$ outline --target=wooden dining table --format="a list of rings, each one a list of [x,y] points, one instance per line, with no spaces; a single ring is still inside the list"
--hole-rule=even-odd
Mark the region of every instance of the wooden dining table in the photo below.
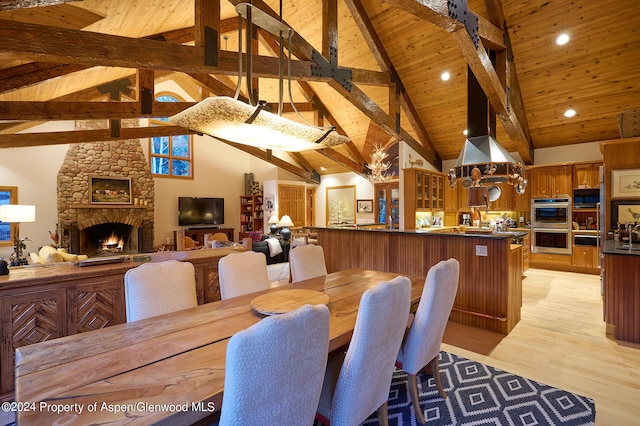
[[[258,295],[304,288],[329,295],[330,325],[330,352],[350,342],[355,323],[361,295],[378,283],[397,277],[397,273],[352,269],[332,273],[328,275],[222,301],[205,304],[194,308],[22,347],[16,350],[16,405],[18,425],[43,424],[90,424],[112,425],[136,422],[142,424],[190,424],[217,413],[222,405],[227,343],[233,334],[249,327],[266,317],[251,308],[251,303]],[[412,310],[418,305],[424,283],[424,277],[412,277]]]

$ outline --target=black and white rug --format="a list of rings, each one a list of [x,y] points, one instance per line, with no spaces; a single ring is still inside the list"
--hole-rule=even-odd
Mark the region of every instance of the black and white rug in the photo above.
[[[443,425],[516,425],[520,426],[547,425],[593,425],[595,421],[595,405],[591,399],[549,386],[476,362],[442,351],[440,365],[442,382],[448,396],[444,401],[439,395],[432,377],[420,374],[418,388],[421,404],[428,426]],[[408,397],[406,374],[399,370],[395,370],[388,404],[389,426],[416,425],[413,407]],[[377,415],[373,414],[363,425],[378,425]]]

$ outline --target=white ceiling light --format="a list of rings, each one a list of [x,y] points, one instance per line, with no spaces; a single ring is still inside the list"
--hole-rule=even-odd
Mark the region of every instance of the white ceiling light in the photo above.
[[[444,81],[448,81],[450,78],[451,77],[449,72],[446,71],[441,74],[441,79]]]
[[[556,44],[560,46],[567,44],[570,40],[570,36],[566,33],[561,33],[556,39]]]
[[[238,49],[239,63],[238,82],[234,98],[224,96],[210,97],[187,109],[169,118],[169,121],[182,127],[226,141],[272,150],[295,152],[324,148],[349,142],[350,138],[335,133],[335,127],[321,128],[293,121],[282,116],[283,82],[283,42],[287,39],[289,46],[289,55],[288,78],[290,103],[297,114],[291,93],[291,39],[294,33],[291,28],[249,3],[241,3],[236,6],[237,14],[247,20],[247,54],[246,80],[249,104],[238,100],[242,79],[242,24],[238,26],[239,45]],[[278,37],[281,45],[279,57],[279,106],[277,115],[264,109],[266,102],[260,101],[256,103],[252,98],[251,32],[252,23]]]
[[[466,129],[462,131],[463,135],[467,136],[468,134],[468,129]]]
[[[574,117],[576,115],[576,111],[573,109],[569,109],[564,112],[564,116],[568,118]]]

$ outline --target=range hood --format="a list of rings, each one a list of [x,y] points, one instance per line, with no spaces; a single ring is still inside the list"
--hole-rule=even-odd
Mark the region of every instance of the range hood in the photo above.
[[[526,183],[522,177],[523,165],[515,160],[509,153],[496,139],[496,114],[491,108],[487,98],[479,83],[470,68],[468,68],[467,113],[467,128],[468,136],[460,152],[454,168],[450,170],[449,175],[452,188],[455,184],[455,179],[463,178],[463,186],[467,188],[479,184],[489,182],[493,183],[508,182],[514,185],[519,193],[524,192],[524,187]],[[475,174],[472,173],[474,169],[478,169]]]

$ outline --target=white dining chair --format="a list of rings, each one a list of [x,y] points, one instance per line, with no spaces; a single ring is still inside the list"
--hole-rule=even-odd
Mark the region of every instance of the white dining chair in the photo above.
[[[407,373],[409,392],[417,419],[421,424],[425,423],[424,413],[420,405],[417,384],[417,375],[428,366],[440,395],[443,399],[447,397],[441,381],[439,369],[439,355],[444,332],[457,292],[459,277],[459,263],[455,258],[440,262],[430,268],[428,272],[420,301],[412,322],[398,356],[397,365]]]
[[[218,269],[221,299],[222,300],[268,289],[270,286],[267,270],[266,257],[262,253],[251,251],[232,253],[221,258],[218,264]]]
[[[296,247],[289,252],[289,264],[293,283],[308,279],[327,275],[327,271],[325,261],[323,248],[319,245],[304,245]]]
[[[197,306],[197,301],[195,275],[195,269],[192,263],[173,260],[162,262],[146,263],[127,271],[124,277],[126,320],[130,322]]]
[[[330,357],[318,408],[318,418],[322,423],[334,426],[347,425],[359,425],[377,409],[379,424],[384,425],[388,423],[387,403],[397,354],[400,347],[408,319],[411,300],[411,281],[405,277],[396,277],[390,281],[380,283],[363,294],[360,302],[353,334],[347,351]]]
[[[327,360],[329,337],[329,309],[323,305],[306,305],[288,313],[265,318],[254,325],[232,336],[227,346],[224,391],[219,425],[257,425],[264,424],[290,426],[309,425],[313,423],[321,391]]]

